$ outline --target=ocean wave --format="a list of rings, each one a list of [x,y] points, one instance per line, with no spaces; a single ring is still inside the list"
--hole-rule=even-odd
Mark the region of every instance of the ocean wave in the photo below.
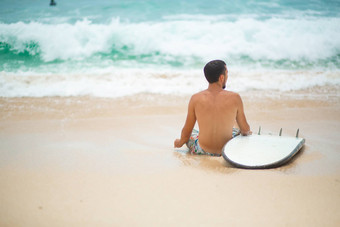
[[[238,60],[244,64],[244,59],[249,59],[248,63],[253,61],[266,62],[274,61],[275,63],[300,61],[304,64],[314,64],[323,60],[328,63],[330,59],[339,69],[340,43],[340,31],[337,26],[340,22],[340,18],[324,18],[320,17],[304,18],[273,18],[262,20],[251,18],[239,18],[235,20],[230,20],[222,16],[213,19],[205,18],[194,19],[182,16],[178,19],[169,17],[167,20],[154,22],[122,22],[117,18],[112,19],[110,23],[102,24],[97,24],[85,19],[72,24],[67,23],[53,24],[47,24],[40,22],[25,23],[21,22],[8,24],[0,23],[0,50],[2,55],[11,54],[13,61],[16,55],[24,54],[37,57],[43,62],[62,61],[78,61],[95,58],[109,59],[116,62],[122,60],[131,60],[142,61],[144,57],[149,61],[166,63],[179,59],[183,61],[204,62],[208,60],[218,58]],[[3,57],[1,61],[10,61]]]

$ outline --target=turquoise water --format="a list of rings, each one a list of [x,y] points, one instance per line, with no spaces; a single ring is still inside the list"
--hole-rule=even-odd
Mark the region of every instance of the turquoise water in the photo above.
[[[80,74],[105,75],[114,80],[121,82],[117,75],[126,75],[126,69],[135,70],[137,76],[159,72],[173,75],[184,74],[202,68],[207,61],[218,58],[223,59],[236,71],[249,71],[264,72],[281,70],[297,72],[306,71],[338,72],[340,68],[340,1],[260,1],[182,0],[147,0],[143,1],[133,0],[120,1],[116,0],[94,1],[87,0],[69,1],[56,0],[57,6],[51,7],[48,0],[2,0],[0,10],[0,87],[2,96],[12,96],[30,94],[33,89],[40,89],[41,95],[46,95],[40,88],[26,85],[26,93],[8,92],[22,87],[10,80],[16,75],[17,79],[34,75],[45,75],[51,86],[52,77],[70,78]],[[332,75],[310,85],[339,84],[339,78]],[[64,95],[69,93],[60,90],[53,95]],[[62,79],[70,87],[69,79]],[[79,92],[72,95],[88,94]],[[52,84],[55,88],[62,85]],[[76,79],[71,86],[76,86]]]

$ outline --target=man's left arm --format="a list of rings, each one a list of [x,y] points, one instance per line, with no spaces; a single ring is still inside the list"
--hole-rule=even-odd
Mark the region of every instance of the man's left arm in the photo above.
[[[190,100],[188,107],[188,111],[186,121],[182,130],[181,134],[181,138],[174,141],[174,147],[177,148],[182,147],[189,139],[191,135],[193,129],[196,122],[195,107],[195,101],[194,95]]]

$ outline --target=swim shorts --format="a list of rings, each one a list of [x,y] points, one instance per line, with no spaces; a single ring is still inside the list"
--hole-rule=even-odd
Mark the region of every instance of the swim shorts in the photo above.
[[[199,144],[198,139],[199,135],[199,131],[195,129],[194,128],[188,142],[186,144],[189,149],[190,153],[200,155],[218,156],[221,156],[221,154],[216,154],[207,152],[202,149]],[[233,127],[233,132],[232,136],[233,138],[241,133],[240,132],[238,129],[234,128]]]

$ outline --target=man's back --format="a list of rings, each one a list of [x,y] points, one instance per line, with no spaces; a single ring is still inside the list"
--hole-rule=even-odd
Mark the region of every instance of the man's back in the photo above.
[[[236,93],[223,90],[225,89],[228,76],[228,71],[225,62],[218,60],[213,60],[206,64],[204,68],[205,76],[209,83],[208,89],[194,95],[192,97],[189,103],[187,118],[181,133],[181,138],[174,141],[174,147],[180,147],[186,143],[189,148],[191,153],[215,155],[220,155],[224,146],[232,137],[232,129],[236,119],[236,121],[243,135],[251,134],[250,128],[246,120],[243,108],[243,104],[240,96]],[[197,134],[191,132],[197,120],[199,127],[199,140]]]
[[[195,115],[199,126],[199,143],[202,149],[210,153],[216,153],[220,154],[224,146],[232,137],[232,129],[234,125],[238,110],[240,99],[238,94],[228,91],[223,90],[217,91],[211,91],[208,89],[194,95],[193,98]]]

